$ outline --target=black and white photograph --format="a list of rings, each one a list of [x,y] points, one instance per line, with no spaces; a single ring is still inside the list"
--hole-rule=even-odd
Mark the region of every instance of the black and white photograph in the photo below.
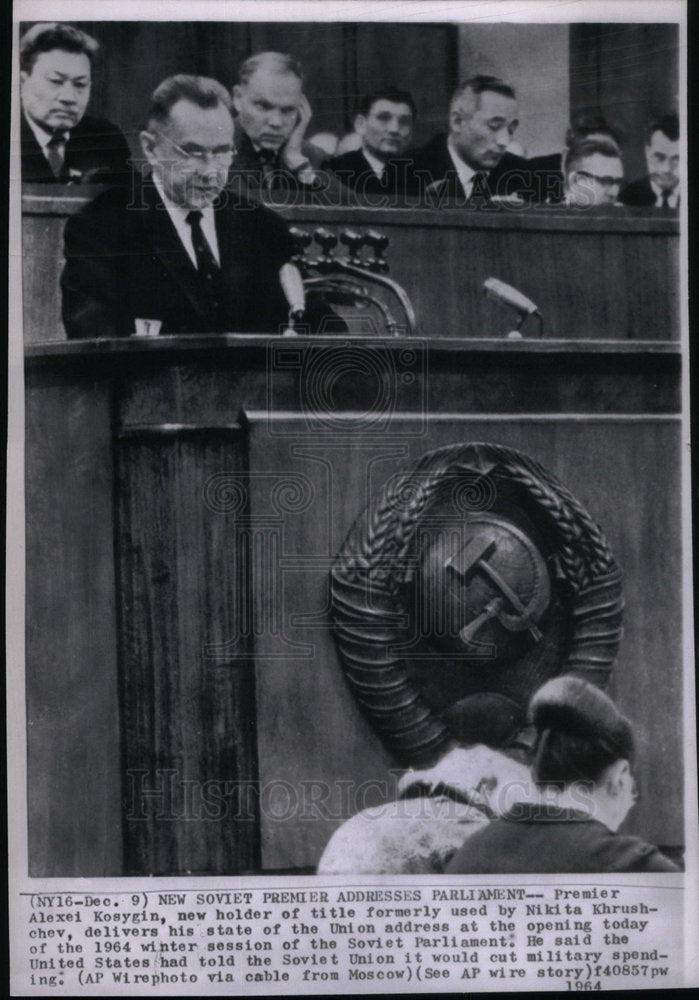
[[[13,995],[200,995],[631,989],[697,985],[690,946],[697,923],[697,824],[689,455],[685,4],[679,3],[237,3],[23,1],[15,4],[11,178],[11,299],[8,521],[10,880]]]

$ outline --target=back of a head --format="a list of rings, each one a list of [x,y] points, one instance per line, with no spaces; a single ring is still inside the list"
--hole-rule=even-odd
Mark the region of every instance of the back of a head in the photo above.
[[[622,143],[622,135],[620,131],[609,123],[602,114],[579,114],[574,117],[566,133],[565,145],[568,149],[592,136],[603,137],[611,141],[616,147],[620,148]]]
[[[618,147],[612,140],[602,139],[584,139],[575,143],[569,148],[565,158],[564,171],[566,176],[575,169],[586,159],[597,154],[609,158],[620,159],[620,153]]]
[[[538,784],[562,787],[578,780],[595,782],[608,766],[620,759],[631,760],[633,756],[633,736],[630,722],[604,692],[583,679],[570,675],[563,675],[544,684],[534,695],[530,704],[530,717],[537,731],[537,738],[532,766],[533,777]]]
[[[26,73],[31,73],[35,60],[41,53],[48,52],[58,49],[72,53],[85,54],[93,65],[99,50],[99,45],[96,40],[84,32],[68,24],[57,22],[36,24],[23,35],[19,43],[20,69]]]
[[[485,691],[468,695],[458,700],[443,712],[443,717],[448,724],[453,738],[462,746],[466,747],[479,743],[495,748],[503,747],[525,722],[523,709],[514,701],[496,692]]]
[[[177,74],[162,81],[153,93],[146,121],[162,124],[167,121],[172,107],[181,100],[186,100],[204,109],[213,108],[222,105],[231,111],[231,97],[223,85],[211,78],[186,74]]]
[[[241,64],[238,70],[238,78],[237,83],[243,87],[257,71],[264,70],[280,75],[290,74],[297,77],[303,84],[304,80],[304,72],[300,61],[290,54],[273,51],[266,51],[252,55]]]
[[[454,108],[465,95],[473,95],[476,99],[476,104],[478,106],[480,95],[485,92],[492,92],[516,101],[516,95],[514,89],[500,78],[489,75],[479,74],[466,79],[453,93],[450,104],[450,109]]]
[[[657,119],[650,125],[647,135],[647,144],[651,143],[653,135],[657,132],[661,132],[666,138],[672,142],[679,142],[679,116],[676,114],[668,114]]]
[[[417,109],[413,98],[410,92],[400,90],[396,88],[386,88],[367,95],[363,98],[358,108],[357,113],[364,116],[368,115],[375,104],[379,101],[384,100],[396,104],[406,104],[410,109],[414,119],[417,117]]]

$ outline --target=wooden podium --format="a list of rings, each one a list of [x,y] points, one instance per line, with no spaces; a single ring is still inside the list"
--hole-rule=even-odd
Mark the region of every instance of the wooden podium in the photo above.
[[[516,287],[540,306],[545,322],[545,336],[554,339],[679,340],[679,219],[672,210],[636,209],[613,206],[605,209],[523,208],[495,211],[417,208],[385,209],[273,205],[288,222],[311,233],[320,226],[338,235],[346,227],[362,232],[375,228],[389,238],[390,275],[408,291],[418,320],[418,335],[428,338],[484,336],[501,337],[513,318],[483,295],[483,282],[492,275]],[[58,197],[54,185],[26,185],[23,200],[23,275],[26,342],[65,337],[60,318],[59,278],[63,263],[62,234],[66,218],[92,198],[99,189],[67,188]]]
[[[680,349],[669,341],[441,339],[438,329],[430,339],[317,339],[207,335],[28,344],[26,350],[27,672],[30,875],[57,876],[312,871],[332,831],[351,813],[392,796],[395,766],[355,704],[338,664],[327,615],[329,566],[353,520],[384,482],[432,448],[461,441],[494,441],[520,449],[552,470],[601,524],[625,574],[625,634],[611,692],[637,725],[640,800],[627,826],[660,845],[682,844],[680,425]]]

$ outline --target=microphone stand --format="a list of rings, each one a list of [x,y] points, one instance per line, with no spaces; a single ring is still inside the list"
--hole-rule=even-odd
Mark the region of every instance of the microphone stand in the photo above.
[[[523,310],[519,312],[519,319],[517,325],[514,330],[510,331],[507,335],[507,339],[523,339],[523,333],[520,331],[524,323],[529,316],[534,316],[537,318],[539,325],[539,339],[543,339],[544,329],[543,317],[538,310],[534,313]]]

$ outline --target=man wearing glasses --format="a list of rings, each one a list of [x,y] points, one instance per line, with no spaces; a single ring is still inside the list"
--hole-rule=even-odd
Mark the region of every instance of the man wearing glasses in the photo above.
[[[69,338],[128,336],[135,333],[256,332],[277,333],[289,313],[279,279],[280,266],[290,259],[293,248],[285,223],[265,207],[226,197],[225,187],[233,154],[233,123],[228,92],[216,80],[180,74],[165,80],[153,93],[146,126],[139,139],[151,174],[130,191],[115,189],[105,192],[67,222],[64,239],[66,262],[62,278],[64,324]]]
[[[623,183],[623,168],[618,147],[611,140],[600,139],[596,140],[585,140],[571,147],[566,157],[564,169],[565,177],[565,199],[568,206],[579,208],[586,208],[617,204],[620,189]]]
[[[666,115],[651,125],[648,134],[648,141],[645,147],[645,154],[648,171],[646,176],[632,182],[621,192],[620,199],[623,204],[652,207],[677,208],[679,204],[680,192],[679,120],[677,115]]]

